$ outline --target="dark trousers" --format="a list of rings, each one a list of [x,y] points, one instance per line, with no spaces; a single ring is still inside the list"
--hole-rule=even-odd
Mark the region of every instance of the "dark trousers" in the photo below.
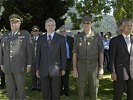
[[[109,71],[109,50],[106,50],[105,48],[104,53],[104,59],[105,57],[104,61],[106,65],[107,70]]]
[[[130,80],[118,80],[113,82],[114,84],[114,93],[113,100],[122,100],[122,96],[126,86],[127,88],[127,100],[133,100],[133,80],[129,79]]]
[[[0,87],[0,88],[4,88],[5,86],[5,76],[4,72],[0,69],[1,82]]]
[[[65,75],[61,76],[61,93],[64,94],[68,95],[69,89],[69,78],[70,70],[71,60],[69,58],[67,61],[66,67],[66,71]]]
[[[51,77],[47,76],[48,77],[41,77],[41,89],[43,97],[43,100],[60,100],[60,87],[61,77],[59,76],[55,77]]]
[[[26,96],[25,85],[26,84],[25,81],[25,73],[23,72],[17,72],[15,73],[7,73],[9,74],[5,73],[5,75],[6,83],[8,96],[9,100],[26,100]],[[16,93],[18,93],[18,99],[16,99]]]
[[[40,89],[41,87],[41,83],[39,78],[37,78],[36,74],[36,70],[34,66],[33,66],[31,71],[32,79],[32,89]]]

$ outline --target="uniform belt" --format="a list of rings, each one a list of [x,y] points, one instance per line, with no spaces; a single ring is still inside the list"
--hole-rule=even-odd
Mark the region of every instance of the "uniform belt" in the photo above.
[[[98,62],[98,59],[86,59],[78,58],[78,61],[81,63],[88,64],[92,64]]]

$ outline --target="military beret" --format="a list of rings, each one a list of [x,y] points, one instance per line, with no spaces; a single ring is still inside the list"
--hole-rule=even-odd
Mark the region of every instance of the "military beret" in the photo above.
[[[84,16],[82,19],[82,23],[88,22],[92,22],[92,18],[88,16]]]
[[[34,30],[39,31],[39,27],[37,26],[33,26],[32,28],[32,32]]]
[[[11,16],[10,14],[9,20],[12,21],[22,21],[22,18],[17,14],[12,14]]]

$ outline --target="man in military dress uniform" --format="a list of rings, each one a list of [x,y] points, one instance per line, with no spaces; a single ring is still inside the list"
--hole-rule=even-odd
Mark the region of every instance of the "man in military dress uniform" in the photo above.
[[[35,62],[36,54],[37,44],[37,40],[39,36],[40,32],[39,31],[39,27],[35,25],[35,26],[32,27],[32,29],[31,33],[33,45],[34,49],[32,50],[34,50],[33,55],[32,67],[31,72],[32,78],[32,82],[31,91],[37,90],[40,91],[40,80],[41,79],[37,78],[36,73]]]
[[[73,49],[73,74],[77,79],[77,84],[79,100],[85,100],[86,91],[90,92],[89,93],[89,100],[97,100],[97,95],[98,83],[98,79],[97,75],[99,74],[103,74],[103,62],[104,58],[103,54],[104,50],[103,46],[102,41],[99,35],[93,32],[91,28],[92,26],[92,19],[90,17],[86,16],[82,19],[83,28],[83,32],[80,33],[75,36],[74,44]],[[98,60],[99,57],[99,61]],[[99,64],[97,63],[99,62]]]
[[[30,35],[26,30],[20,31],[20,27],[21,25],[22,19],[19,15],[15,14],[13,14],[9,17],[10,23],[11,31],[4,34],[1,41],[0,50],[0,62],[1,68],[5,74],[6,83],[8,96],[9,100],[16,100],[16,93],[18,93],[18,100],[24,100],[26,99],[25,82],[25,69],[28,73],[29,72],[31,67],[32,61],[32,42],[30,36]]]

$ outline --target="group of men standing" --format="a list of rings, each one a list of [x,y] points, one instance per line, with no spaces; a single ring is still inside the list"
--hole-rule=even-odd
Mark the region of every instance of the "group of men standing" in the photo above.
[[[64,34],[64,35],[57,34],[55,31],[56,27],[56,23],[54,19],[50,18],[47,19],[45,23],[45,29],[47,30],[46,34],[38,35],[37,33],[40,29],[36,26],[35,25],[32,29],[32,35],[34,36],[30,36],[29,32],[28,32],[24,30],[20,30],[21,22],[22,24],[22,19],[19,15],[15,14],[12,14],[9,18],[10,23],[11,31],[3,34],[3,36],[1,40],[0,51],[0,63],[2,71],[5,73],[7,91],[9,100],[16,100],[16,92],[18,95],[18,99],[21,100],[26,100],[25,83],[26,85],[25,78],[25,71],[30,72],[31,69],[32,75],[32,81],[36,83],[32,83],[32,88],[33,90],[42,88],[41,89],[43,95],[43,99],[46,100],[59,100],[60,98],[61,84],[61,75],[62,77],[62,91],[67,97],[68,95],[68,82],[65,82],[64,79],[68,79],[68,78],[70,71],[66,71],[66,69],[70,70],[70,68],[65,68],[70,66],[69,65],[66,60],[70,60],[70,57],[72,57],[72,46],[69,46],[69,45],[71,41],[73,42],[73,37],[72,40]],[[37,87],[40,86],[42,87]]]
[[[45,25],[46,33],[41,35],[35,34],[39,31],[39,27],[32,27],[32,38],[28,32],[24,30],[19,30],[22,22],[22,18],[16,14],[12,14],[9,18],[10,23],[11,31],[4,34],[1,40],[0,47],[0,63],[2,71],[5,73],[7,91],[9,100],[16,100],[16,93],[18,93],[18,100],[26,100],[25,83],[25,71],[30,72],[32,69],[32,81],[37,83],[32,83],[32,88],[33,90],[37,89],[41,89],[42,94],[44,100],[60,100],[60,95],[62,94],[69,95],[69,82],[70,66],[73,61],[73,76],[76,78],[78,91],[79,100],[85,100],[86,96],[86,92],[89,91],[88,98],[86,99],[93,100],[97,100],[98,86],[98,76],[104,73],[103,67],[104,57],[103,52],[104,54],[104,49],[102,41],[99,35],[92,31],[92,24],[93,22],[91,18],[85,15],[82,19],[83,32],[75,35],[74,39],[71,37],[66,35],[66,31],[65,26],[60,26],[59,31],[60,35],[55,32],[56,27],[56,23],[53,18],[49,18],[45,21]],[[122,24],[122,34],[110,40],[110,52],[109,56],[110,60],[109,66],[112,78],[114,81],[114,96],[113,100],[121,100],[123,91],[127,85],[127,100],[133,100],[133,95],[132,97],[133,89],[133,70],[132,59],[133,61],[132,54],[132,35],[128,35],[132,32],[132,20],[124,20]],[[127,36],[130,37],[129,41],[125,39]]]

